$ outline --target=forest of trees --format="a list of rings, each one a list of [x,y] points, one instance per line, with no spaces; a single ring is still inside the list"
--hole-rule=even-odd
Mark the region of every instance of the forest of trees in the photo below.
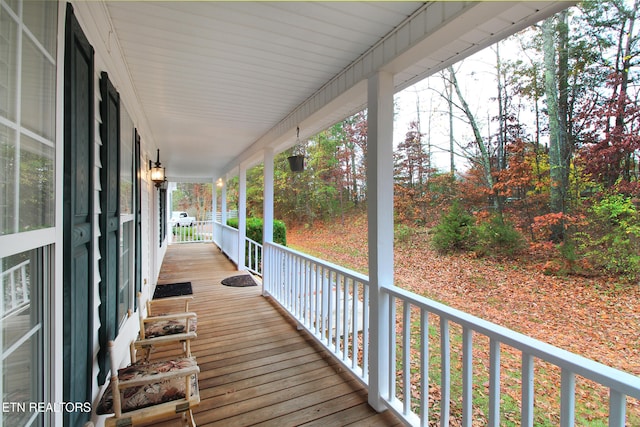
[[[493,94],[486,105],[476,105],[472,85],[465,85],[465,76],[474,74],[471,60],[454,65],[429,79],[430,108],[424,112],[425,98],[416,100],[416,120],[411,121],[403,139],[394,143],[396,225],[410,230],[429,229],[436,248],[444,252],[462,250],[505,255],[539,257],[548,273],[610,274],[636,281],[640,272],[640,185],[638,180],[640,153],[640,120],[638,76],[638,0],[586,1],[491,47]],[[305,172],[293,173],[287,168],[288,151],[276,157],[275,188],[275,215],[290,224],[312,224],[317,221],[343,221],[355,212],[366,212],[367,191],[366,184],[367,116],[364,110],[303,142],[307,158]],[[262,216],[262,165],[248,171],[247,207],[249,216]],[[451,160],[446,168],[432,162],[434,147],[447,145]],[[445,143],[432,136],[434,113],[439,123],[449,123],[449,140]],[[232,205],[237,193],[232,182],[227,194]],[[441,110],[432,107],[435,99]]]

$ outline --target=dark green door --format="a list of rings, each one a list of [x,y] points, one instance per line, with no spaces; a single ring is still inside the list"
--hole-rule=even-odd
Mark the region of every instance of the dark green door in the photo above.
[[[92,346],[93,267],[93,192],[94,98],[94,53],[74,15],[72,6],[68,5],[66,14],[64,109],[64,198],[63,215],[64,219],[63,296],[64,335],[63,350],[63,396],[65,402],[91,402]],[[64,412],[64,426],[82,426],[89,418],[90,414],[79,412]]]

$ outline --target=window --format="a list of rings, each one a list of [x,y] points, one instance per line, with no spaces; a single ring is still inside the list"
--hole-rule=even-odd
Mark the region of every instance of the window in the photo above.
[[[2,401],[15,405],[27,405],[31,402],[44,402],[44,396],[43,329],[43,320],[42,293],[44,286],[50,279],[48,270],[49,248],[41,248],[9,256],[0,260],[3,295],[0,300],[2,328],[0,333],[2,338]],[[19,409],[1,413],[3,425],[33,425],[41,423],[41,414],[37,412]]]
[[[0,0],[0,281],[2,288],[0,299],[0,372],[0,396],[2,401],[17,405],[50,401],[48,377],[50,362],[44,338],[51,331],[45,316],[45,302],[52,299],[48,293],[52,286],[53,245],[56,234],[49,231],[55,222],[55,177],[56,81],[57,1]],[[44,413],[25,410],[0,412],[0,425],[40,425],[44,423]],[[34,230],[43,231],[26,235],[20,233]]]
[[[119,283],[117,315],[120,324],[126,319],[128,310],[133,308],[134,294],[134,262],[135,234],[134,222],[136,207],[134,197],[134,147],[135,130],[131,119],[126,109],[121,105],[121,138],[120,181],[120,277]]]
[[[54,154],[56,74],[55,48],[57,17],[57,2],[8,2],[2,1],[0,8],[0,171],[0,236],[54,226],[54,182],[55,175]]]

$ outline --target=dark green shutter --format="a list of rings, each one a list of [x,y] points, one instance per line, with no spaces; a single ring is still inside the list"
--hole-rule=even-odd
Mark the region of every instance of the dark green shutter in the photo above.
[[[98,380],[99,385],[104,384],[108,368],[108,353],[107,342],[116,338],[118,325],[117,311],[118,301],[120,226],[120,102],[119,95],[111,83],[106,72],[101,72],[100,91],[101,95],[100,110],[101,123],[100,128],[101,145],[100,154],[101,167],[100,176],[101,187],[100,196],[100,206],[101,210],[99,220],[100,229],[99,248],[101,257],[99,262],[100,276],[99,294],[100,298],[99,313],[100,322],[99,337],[100,350],[98,356],[99,369]]]
[[[167,200],[166,189],[161,188],[159,191],[159,246],[161,247],[163,242],[166,237],[167,229]]]
[[[68,402],[90,402],[92,398],[91,388],[92,380],[93,282],[93,227],[94,214],[93,205],[94,183],[93,179],[94,127],[94,50],[87,40],[74,15],[72,6],[68,4],[66,13],[64,76],[64,153],[63,204],[63,316],[64,320],[63,339],[63,401]],[[79,411],[70,412],[64,411],[64,426],[82,426],[89,418],[90,414]]]
[[[136,171],[135,192],[135,267],[135,285],[134,306],[137,310],[137,294],[142,290],[142,249],[141,245],[142,237],[142,210],[141,206],[142,198],[142,175],[141,140],[136,128],[134,132],[135,136],[134,170]]]

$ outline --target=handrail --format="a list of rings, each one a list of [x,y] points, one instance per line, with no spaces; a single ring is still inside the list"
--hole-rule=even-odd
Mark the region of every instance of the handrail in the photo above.
[[[245,266],[247,270],[259,276],[262,276],[262,261],[263,245],[247,237],[245,237],[246,243],[245,253],[246,259]]]
[[[212,242],[214,238],[213,231],[213,221],[209,220],[210,221],[196,221],[190,226],[173,226],[171,231],[170,238],[170,244],[179,243],[210,242]]]
[[[263,250],[264,261],[263,280],[264,292],[269,295],[297,319],[301,327],[305,329],[320,343],[335,355],[338,360],[364,384],[368,384],[369,340],[368,316],[369,306],[369,286],[366,276],[274,243],[265,243]]]
[[[237,265],[238,263],[238,230],[234,228],[219,222],[214,222],[214,241],[225,255]]]
[[[472,333],[488,337],[490,341],[489,420],[490,425],[498,425],[500,421],[500,345],[505,345],[521,352],[523,361],[521,369],[522,385],[521,426],[533,426],[533,418],[534,396],[533,383],[534,374],[533,363],[534,358],[554,365],[561,369],[561,426],[574,426],[575,396],[575,376],[578,375],[602,385],[610,390],[610,426],[625,426],[625,417],[626,395],[640,400],[640,378],[631,374],[605,365],[479,318],[469,314],[394,286],[395,287],[382,287],[381,291],[391,297],[390,305],[395,308],[397,303],[402,306],[402,341],[407,339],[406,331],[411,331],[411,323],[420,325],[416,334],[428,340],[429,314],[437,315],[440,320],[441,342],[448,342],[450,338],[449,327],[451,323],[461,325],[463,332],[462,356],[463,364],[463,395],[470,397],[472,392],[472,376],[473,358]],[[404,404],[399,412],[414,419],[419,415],[405,405],[412,400],[403,392],[408,389],[405,383],[395,405],[396,412],[400,401]],[[470,404],[463,404],[463,425],[471,425],[472,409]],[[389,379],[395,380],[399,364],[390,363]],[[443,382],[449,383],[449,366],[442,370]],[[411,313],[415,307],[419,312],[420,322],[411,319]],[[441,348],[441,359],[445,358],[449,348]],[[448,413],[448,407],[441,407],[441,416]],[[421,402],[415,406],[425,408],[426,402]],[[399,367],[407,366],[407,360],[403,360]]]
[[[330,352],[366,386],[373,375],[386,375],[388,389],[382,390],[380,398],[389,409],[410,425],[429,425],[429,383],[430,361],[429,348],[430,340],[436,340],[440,348],[436,358],[440,378],[441,398],[439,418],[441,427],[449,425],[452,387],[452,352],[459,348],[461,360],[462,425],[471,427],[473,419],[474,371],[484,364],[473,353],[478,341],[488,340],[488,425],[500,426],[504,383],[501,377],[501,354],[507,347],[521,354],[520,425],[533,427],[534,423],[534,404],[537,398],[534,389],[534,360],[540,360],[560,369],[560,423],[562,427],[574,426],[576,414],[576,375],[609,388],[609,426],[625,426],[627,397],[640,399],[640,377],[610,367],[394,286],[381,286],[379,293],[389,298],[389,310],[379,315],[387,326],[379,333],[388,335],[388,342],[393,343],[387,351],[379,372],[369,372],[368,356],[377,350],[369,347],[369,280],[364,275],[277,244],[267,243],[264,247],[264,291],[286,310],[324,347]],[[461,339],[451,329],[456,325],[461,328]],[[476,336],[484,339],[473,342]]]
[[[3,292],[4,304],[2,315],[3,320],[19,312],[30,305],[29,287],[29,278],[27,270],[31,260],[26,260],[7,270],[2,272],[1,276]],[[8,284],[8,290],[6,287]]]

